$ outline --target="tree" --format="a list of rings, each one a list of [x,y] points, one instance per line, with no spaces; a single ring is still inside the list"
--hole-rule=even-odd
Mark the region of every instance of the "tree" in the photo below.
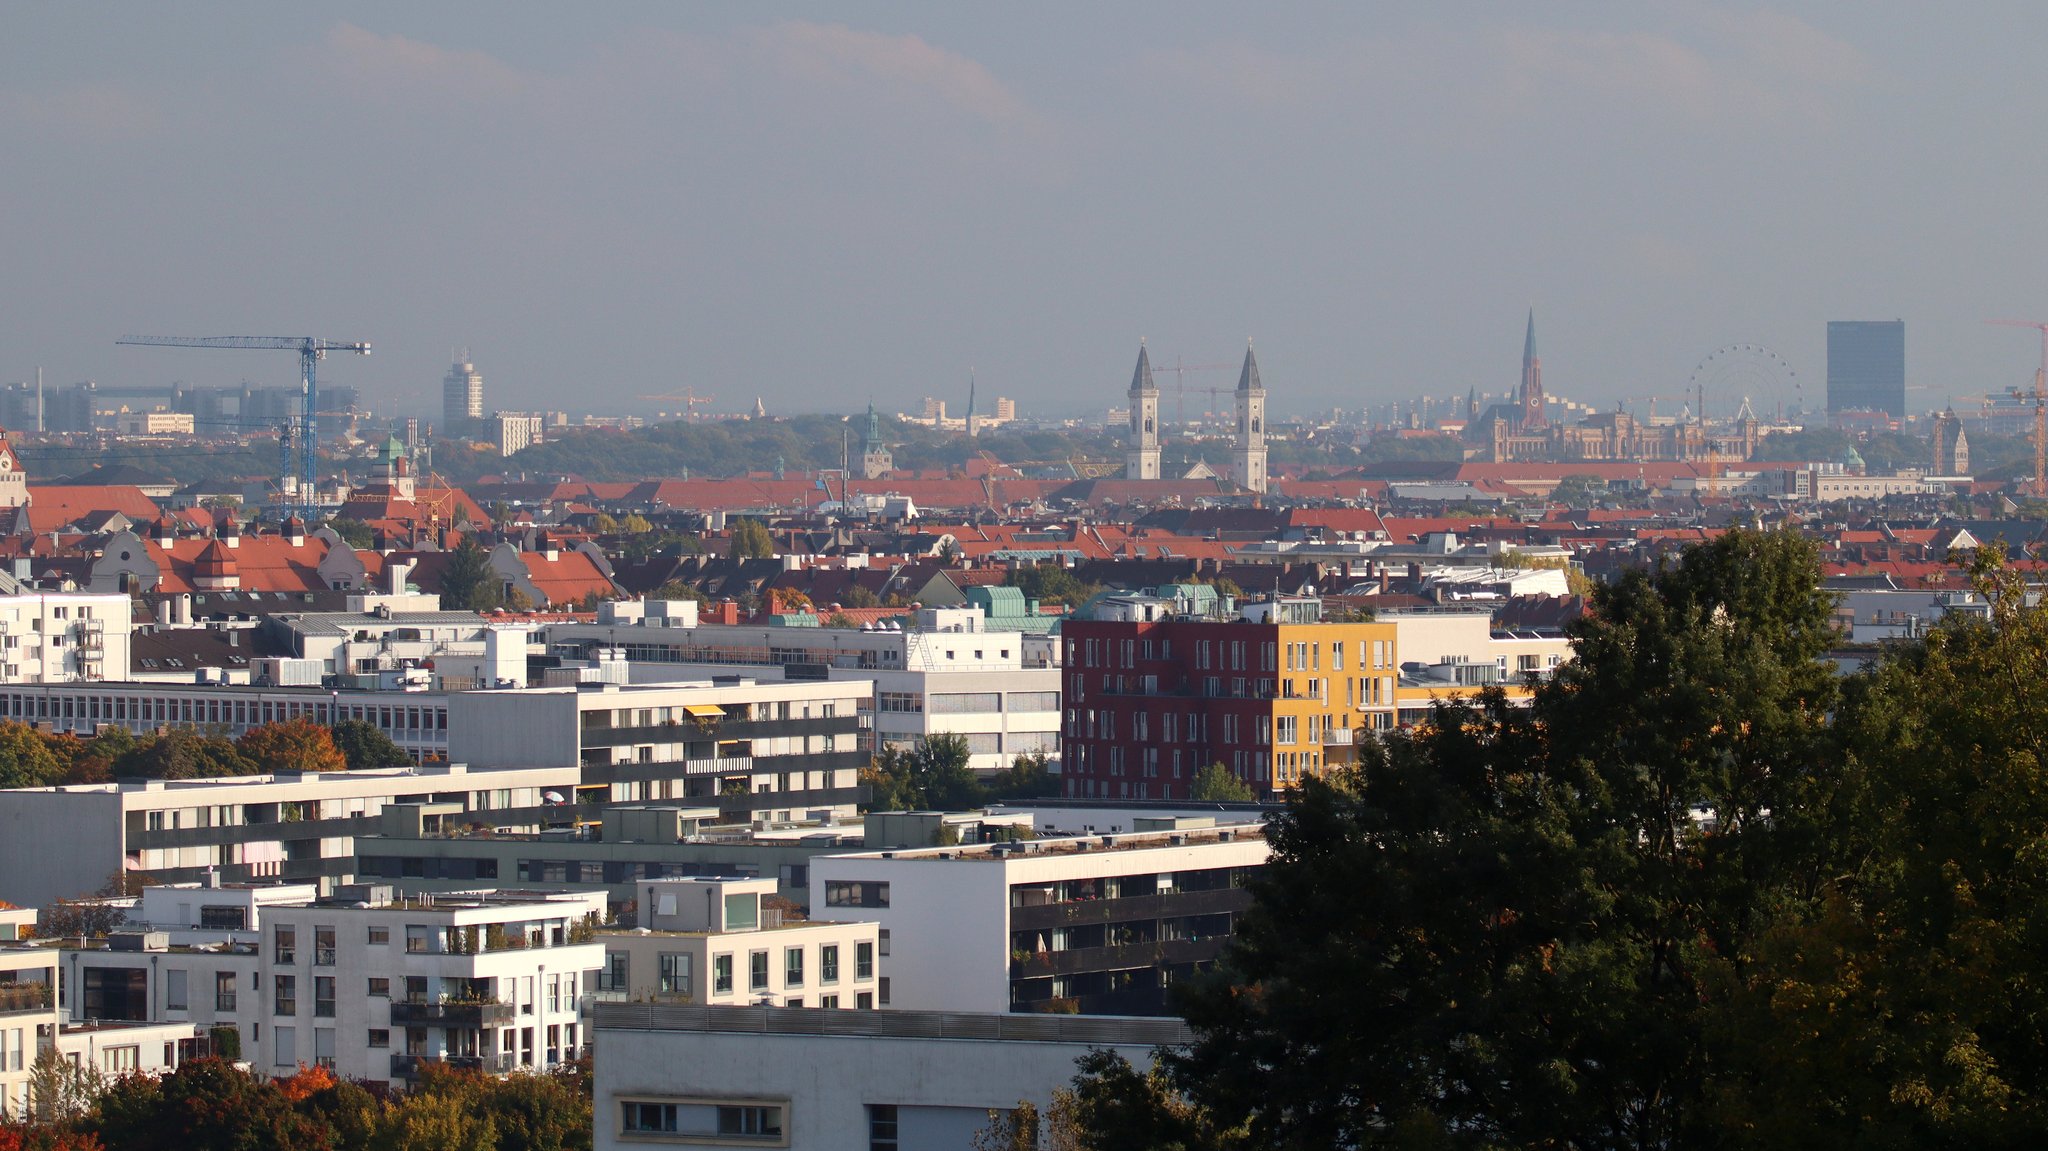
[[[1044,753],[1034,752],[1015,756],[1010,766],[989,779],[984,786],[983,802],[1053,797],[1060,793],[1061,781],[1052,774],[1050,760]]]
[[[237,750],[260,770],[266,772],[323,772],[347,770],[350,766],[349,760],[337,746],[329,728],[308,717],[303,717],[263,724],[249,729],[236,743]]]
[[[216,1059],[191,1060],[163,1077],[131,1075],[112,1082],[101,1096],[90,1125],[109,1147],[121,1151],[268,1151],[275,1148],[329,1148],[329,1132],[307,1115],[301,1114],[278,1086]]]
[[[471,538],[465,538],[451,553],[441,579],[441,596],[444,609],[458,611],[488,611],[504,605],[503,582],[491,564],[490,553]]]
[[[0,788],[11,789],[49,786],[61,781],[67,764],[54,753],[49,743],[33,728],[26,724],[10,720],[0,722]]]
[[[774,553],[772,540],[766,528],[760,521],[749,518],[741,518],[732,522],[730,528],[731,536],[730,557],[736,560],[761,559],[771,558]]]
[[[1048,1114],[1054,1137],[1079,1151],[1217,1151],[1243,1145],[1243,1128],[1225,1128],[1210,1111],[1174,1085],[1162,1063],[1140,1073],[1124,1056],[1108,1049],[1094,1049],[1076,1061],[1079,1070],[1071,1089],[1057,1091]]]
[[[1563,477],[1549,494],[1551,499],[1572,508],[1587,508],[1600,500],[1607,493],[1607,482],[1596,475],[1575,473]]]
[[[848,586],[842,597],[843,606],[853,608],[872,608],[881,606],[880,600],[876,593],[864,585],[853,583]]]
[[[70,899],[58,899],[39,909],[35,934],[40,938],[97,938],[107,934],[125,922],[126,916],[122,909],[93,896]]]
[[[1678,564],[1600,588],[1591,613],[1572,627],[1576,656],[1521,709],[1495,691],[1475,705],[1443,706],[1416,735],[1362,745],[1357,773],[1329,784],[1312,778],[1267,830],[1273,854],[1216,976],[1189,986],[1181,1005],[1200,1040],[1171,1063],[1177,1085],[1263,1146],[1314,1147],[1416,1143],[1643,1147],[1693,1145],[1724,1138],[1745,1037],[1728,1024],[1748,962],[1764,948],[1773,924],[1806,916],[1831,861],[1817,848],[1838,767],[1827,722],[1838,696],[1829,663],[1831,598],[1820,589],[1813,547],[1790,533],[1733,532],[1686,552]]]
[[[984,793],[968,766],[970,754],[964,735],[943,733],[925,736],[909,748],[886,747],[877,752],[870,767],[862,772],[862,781],[870,786],[870,810],[927,810],[956,811],[972,809],[985,801]]]
[[[147,737],[115,762],[113,770],[117,776],[168,780],[238,776],[257,773],[257,767],[242,754],[233,742],[219,734],[203,734],[192,726],[176,726]]]
[[[654,530],[653,524],[643,516],[636,514],[629,514],[620,522],[619,529],[626,533],[636,535],[648,534]]]
[[[600,535],[614,535],[620,531],[619,521],[605,513],[598,513],[594,522],[594,530]]]
[[[106,1087],[106,1078],[93,1062],[75,1063],[52,1047],[39,1053],[31,1067],[28,1085],[28,1106],[35,1119],[46,1124],[70,1123],[86,1115],[96,1103]]]
[[[408,765],[413,762],[412,757],[380,728],[366,721],[352,719],[333,726],[330,730],[331,740],[350,770]]]
[[[348,546],[358,549],[369,549],[375,547],[376,537],[375,529],[363,521],[345,517],[338,517],[328,521],[327,525],[335,531]]]
[[[1191,783],[1190,798],[1205,802],[1225,802],[1248,803],[1256,801],[1256,796],[1251,787],[1231,772],[1227,766],[1218,761],[1199,770]]]

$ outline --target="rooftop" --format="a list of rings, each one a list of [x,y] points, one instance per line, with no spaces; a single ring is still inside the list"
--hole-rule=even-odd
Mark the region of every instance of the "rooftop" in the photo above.
[[[862,1011],[784,1007],[738,1007],[679,1004],[599,1003],[594,1005],[594,1025],[598,1030],[683,1031],[706,1033],[765,1034],[1043,1042],[1101,1045],[1181,1046],[1193,1042],[1193,1032],[1179,1019],[1033,1014],[976,1014],[898,1010]]]
[[[1162,850],[1205,845],[1264,840],[1264,829],[1261,825],[1240,824],[1218,827],[1045,838],[1009,842],[852,853],[844,858],[958,862],[963,861],[998,862],[1017,857],[1048,857],[1146,850]]]

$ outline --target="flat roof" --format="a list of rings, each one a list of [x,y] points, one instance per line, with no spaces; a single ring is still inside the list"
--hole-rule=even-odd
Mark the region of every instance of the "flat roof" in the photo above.
[[[782,1007],[757,1007],[601,1002],[594,1005],[594,1027],[600,1030],[870,1037],[1159,1046],[1180,1046],[1193,1042],[1194,1034],[1183,1021],[1171,1018],[1037,1014],[985,1014],[892,1010],[877,1011]]]

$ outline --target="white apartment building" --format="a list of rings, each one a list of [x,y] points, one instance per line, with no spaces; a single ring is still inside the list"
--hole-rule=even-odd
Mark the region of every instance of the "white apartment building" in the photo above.
[[[129,672],[133,627],[131,599],[125,594],[24,591],[0,597],[0,684],[54,684],[124,678]]]
[[[922,608],[910,629],[697,624],[694,609],[686,615],[655,610],[654,604],[601,604],[597,623],[553,625],[547,634],[550,650],[566,657],[588,659],[622,655],[635,683],[672,676],[672,665],[759,675],[772,668],[793,679],[870,682],[874,690],[867,710],[878,745],[906,746],[932,734],[957,734],[967,739],[971,768],[996,771],[1025,753],[1059,756],[1060,672],[1054,658],[1058,646],[1041,636],[982,630],[988,618],[976,608]]]
[[[355,719],[372,724],[419,761],[448,759],[448,695],[426,691],[332,689],[317,687],[256,687],[221,684],[95,681],[55,682],[33,687],[0,685],[0,720],[13,719],[52,730],[90,737],[102,726],[118,724],[140,735],[167,726],[198,726],[235,738],[261,724],[305,718],[329,725]]]
[[[573,765],[471,771],[463,765],[445,763],[405,768],[166,781],[151,780],[0,791],[0,899],[30,906],[97,890],[114,874],[139,871],[172,882],[204,880],[210,873],[230,881],[264,880],[345,881],[355,872],[355,835],[379,834],[386,805],[424,805],[437,821],[527,830],[575,821],[580,773]],[[602,801],[610,790],[601,788],[588,798]]]
[[[669,878],[643,881],[635,886],[639,930],[599,932],[606,954],[597,989],[600,1000],[872,1010],[876,1005],[878,928],[873,922],[794,919],[762,904],[777,893],[775,879]]]
[[[172,945],[163,931],[118,935],[107,948],[64,948],[63,1001],[73,1021],[117,1021],[188,1025],[238,1053],[261,1074],[290,1075],[301,1063],[331,1068],[339,1076],[406,1086],[432,1061],[491,1072],[543,1071],[579,1056],[583,1043],[581,1005],[602,964],[604,948],[591,940],[606,907],[603,894],[478,891],[399,901],[385,888],[359,885],[322,900],[254,905],[208,889],[183,894],[201,906],[236,907],[260,916],[251,932],[227,932],[214,944]]]
[[[745,677],[721,677],[707,682],[628,686],[591,682],[571,687],[469,691],[448,696],[451,750],[458,758],[480,768],[578,763],[585,785],[608,785],[616,798],[628,801],[684,799],[717,806],[728,821],[815,819],[854,815],[860,799],[858,774],[870,757],[862,712],[871,697],[872,686],[862,681],[759,682]]]
[[[960,1014],[900,1011],[842,1012],[692,1005],[600,1003],[595,1008],[595,1148],[599,1151],[666,1145],[785,1147],[797,1151],[960,1151],[988,1126],[990,1114],[1029,1101],[1045,1114],[1055,1090],[1071,1085],[1077,1059],[1092,1049],[1113,1049],[1141,1070],[1149,1067],[1154,1049],[1190,1043],[1192,1035],[1180,1020]]]
[[[55,1042],[61,1020],[57,1003],[58,971],[57,956],[48,949],[29,946],[25,941],[35,925],[36,913],[33,908],[0,908],[0,1117],[22,1118],[28,1103],[30,1070],[37,1056]]]
[[[1175,830],[924,849],[871,851],[816,858],[810,868],[812,915],[873,921],[881,930],[880,1005],[898,1009],[955,1012],[1065,1012],[1112,1015],[1164,1015],[1166,986],[1214,962],[1251,897],[1244,883],[1267,860],[1268,848],[1259,827],[1215,827],[1212,820],[1182,819]]]

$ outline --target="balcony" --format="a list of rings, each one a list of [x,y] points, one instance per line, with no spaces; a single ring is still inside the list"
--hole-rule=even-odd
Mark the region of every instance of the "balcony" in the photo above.
[[[477,1071],[487,1074],[508,1074],[519,1065],[513,1055],[393,1054],[391,1058],[391,1078],[418,1079],[426,1065],[438,1064],[451,1068]]]
[[[516,1008],[512,1004],[477,1001],[444,1001],[434,1002],[398,1000],[390,1004],[390,1023],[394,1026],[435,1026],[447,1028],[476,1029],[509,1025],[517,1018]]]
[[[1175,892],[1123,898],[1087,900],[1014,907],[1010,910],[1012,931],[1035,930],[1054,927],[1242,911],[1249,907],[1253,899],[1249,888],[1230,887],[1207,890]]]
[[[1187,939],[1030,953],[1011,961],[1011,979],[1023,979],[1098,971],[1112,971],[1204,963],[1215,960],[1227,941],[1226,936],[1204,939]]]
[[[45,983],[22,983],[10,985],[0,985],[0,1015],[9,1015],[44,1012],[52,1009],[53,1002],[50,985]]]

